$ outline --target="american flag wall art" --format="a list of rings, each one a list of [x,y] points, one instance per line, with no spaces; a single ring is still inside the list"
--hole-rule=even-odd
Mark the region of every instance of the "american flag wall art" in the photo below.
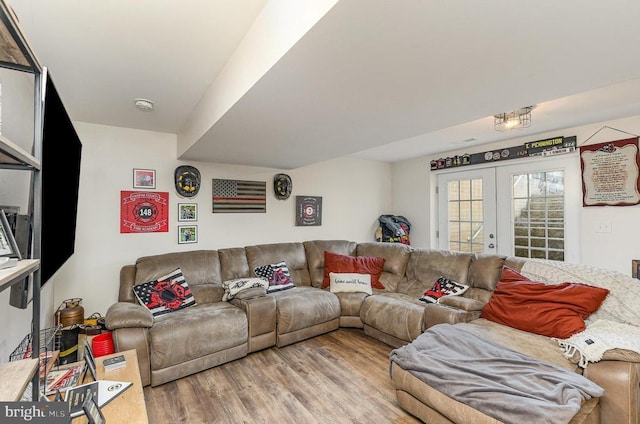
[[[220,179],[213,179],[213,204],[212,213],[266,213],[266,182],[262,181],[251,181]]]

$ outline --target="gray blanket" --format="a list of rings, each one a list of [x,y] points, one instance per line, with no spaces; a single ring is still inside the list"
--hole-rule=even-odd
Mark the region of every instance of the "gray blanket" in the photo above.
[[[535,359],[492,342],[484,340],[465,330],[449,324],[439,324],[428,330],[411,343],[391,352],[389,361],[394,362],[436,390],[489,416],[506,423],[568,423],[579,410],[583,401],[595,397],[600,397],[605,393],[602,388],[579,374],[561,367]]]

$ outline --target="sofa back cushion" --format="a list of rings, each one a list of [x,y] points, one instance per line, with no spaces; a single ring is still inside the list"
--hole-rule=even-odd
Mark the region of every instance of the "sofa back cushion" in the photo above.
[[[247,278],[254,277],[253,271],[249,267],[245,249],[246,248],[240,247],[238,248],[233,248],[219,249],[218,252],[221,268],[221,273],[222,281],[228,281],[240,278]]]
[[[404,276],[412,249],[406,245],[397,243],[366,242],[357,244],[356,252],[356,256],[376,257],[385,259],[383,269],[379,279],[386,291],[395,292],[401,280]]]
[[[245,248],[249,269],[253,271],[257,267],[266,265],[279,263],[284,261],[289,271],[291,278],[296,286],[310,286],[311,282],[304,247],[302,243],[277,243],[275,244],[269,244],[246,246]]]
[[[400,282],[397,287],[397,292],[405,294],[419,300],[426,290],[429,290],[440,277],[444,277],[466,285],[469,267],[471,260],[471,254],[459,252],[430,249],[414,249],[411,253],[407,264],[405,277]]]
[[[500,256],[492,254],[474,253],[471,259],[471,263],[469,267],[469,271],[467,283],[472,287],[492,291],[494,290],[498,281],[499,281],[506,258],[506,256]]]
[[[131,302],[135,299],[133,294],[132,285],[152,281],[163,275],[180,268],[196,302],[200,304],[221,301],[224,291],[221,285],[221,270],[217,250],[199,250],[197,251],[178,252],[142,257],[136,261],[135,270],[135,276],[133,282],[123,282],[121,273],[121,284],[131,284],[131,289],[125,290],[130,292]],[[121,296],[126,292],[121,288]]]
[[[520,272],[525,264],[525,263],[529,261],[531,259],[527,258],[510,256],[506,258],[504,265],[518,272]]]
[[[325,289],[330,287],[330,275],[333,273],[356,273],[369,275],[371,287],[380,290],[385,290],[384,285],[379,281],[384,268],[384,258],[379,257],[357,256],[342,255],[328,251],[324,251],[325,261],[323,282],[321,288]]]
[[[506,257],[493,254],[473,253],[469,268],[468,279],[469,289],[463,296],[477,300],[487,304],[500,277],[501,273]]]
[[[132,264],[128,264],[123,266],[120,271],[120,282],[118,298],[118,302],[123,302],[136,303],[137,300],[132,289],[135,282],[136,265]]]
[[[303,242],[312,286],[318,288],[322,286],[324,274],[324,252],[327,251],[343,255],[351,256],[355,256],[356,248],[356,243],[351,241],[341,240],[316,240],[312,241],[307,241]]]

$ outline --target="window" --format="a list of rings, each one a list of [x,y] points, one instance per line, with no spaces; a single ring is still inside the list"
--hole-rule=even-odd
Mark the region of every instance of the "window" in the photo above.
[[[514,256],[529,258],[549,259],[563,261],[564,257],[565,218],[564,203],[564,172],[560,171],[526,173],[513,175],[513,234]]]

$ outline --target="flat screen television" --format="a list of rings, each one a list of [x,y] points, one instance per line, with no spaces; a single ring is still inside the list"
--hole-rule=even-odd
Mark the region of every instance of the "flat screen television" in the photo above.
[[[53,275],[74,253],[76,232],[77,210],[82,144],[69,117],[49,73],[46,84],[43,124],[43,133],[41,170],[42,180],[42,213],[41,236],[41,285],[45,284]]]

